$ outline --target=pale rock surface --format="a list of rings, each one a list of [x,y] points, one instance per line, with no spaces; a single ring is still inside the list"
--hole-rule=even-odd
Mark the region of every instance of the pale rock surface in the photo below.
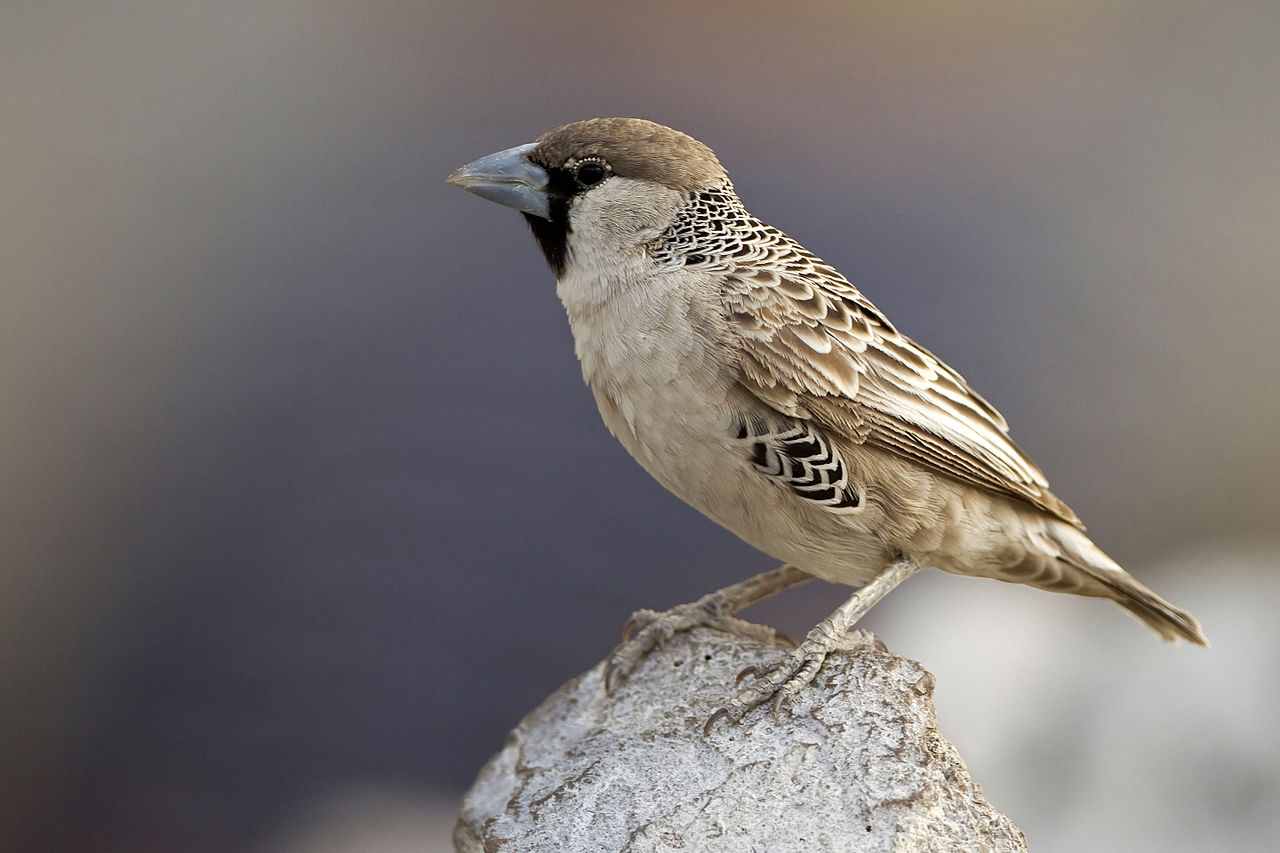
[[[729,694],[738,671],[780,653],[780,649],[706,630],[676,637],[646,660],[609,696],[603,692],[601,665],[563,686],[510,732],[505,748],[490,760],[464,798],[453,840],[460,853],[518,851],[708,851],[1025,851],[1022,831],[986,801],[953,747],[936,732],[932,676],[917,663],[874,648],[831,656],[815,681],[775,718],[758,708],[737,725],[718,723],[708,738],[702,736],[703,722]]]

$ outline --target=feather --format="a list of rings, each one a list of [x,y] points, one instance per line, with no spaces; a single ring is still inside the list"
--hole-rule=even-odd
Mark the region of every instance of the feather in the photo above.
[[[725,314],[739,335],[741,358],[740,384],[760,400],[787,415],[811,411],[821,427],[843,433],[854,442],[875,445],[910,458],[936,473],[1022,500],[1082,529],[1078,517],[1050,491],[1044,475],[1010,439],[1006,420],[950,367],[895,329],[848,280],[776,229],[764,227],[749,230],[750,237],[767,244],[748,268],[739,267],[727,276],[723,295]]]

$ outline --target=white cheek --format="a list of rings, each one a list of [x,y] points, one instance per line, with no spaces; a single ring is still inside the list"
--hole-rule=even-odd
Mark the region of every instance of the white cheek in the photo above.
[[[578,256],[621,252],[626,253],[650,243],[664,233],[685,201],[679,192],[651,182],[613,176],[598,187],[575,197],[569,212],[570,233],[569,238],[572,253]]]

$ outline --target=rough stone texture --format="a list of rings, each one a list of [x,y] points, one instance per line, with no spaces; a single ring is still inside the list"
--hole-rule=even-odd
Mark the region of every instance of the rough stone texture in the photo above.
[[[609,697],[603,692],[601,665],[566,684],[518,724],[463,799],[453,844],[461,853],[512,851],[834,851],[1025,851],[1022,831],[986,801],[953,747],[936,732],[932,676],[917,663],[874,648],[830,657],[816,681],[775,719],[764,709],[756,709],[738,725],[719,723],[705,739],[701,725],[731,690],[740,669],[779,653],[778,649],[704,630],[676,637],[646,660]]]

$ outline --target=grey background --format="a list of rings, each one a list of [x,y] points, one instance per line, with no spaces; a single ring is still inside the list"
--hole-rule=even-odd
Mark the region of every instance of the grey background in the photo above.
[[[1280,362],[1280,156],[1280,12],[1273,3],[1134,2],[922,4],[339,2],[16,2],[0,8],[0,746],[0,831],[34,850],[240,850],[281,848],[339,790],[397,791],[405,802],[450,803],[521,714],[562,681],[601,658],[632,608],[673,604],[772,565],[653,484],[603,429],[579,374],[553,283],[519,217],[443,184],[453,167],[578,117],[637,114],[681,128],[715,147],[750,209],[838,266],[905,330],[955,366],[1009,418],[1017,438],[1114,557],[1200,615],[1215,593],[1256,604],[1274,594]],[[973,581],[937,594],[920,578],[871,617],[886,642],[932,665],[983,625],[1006,651],[1051,613],[1071,614],[1039,651],[1047,669],[1064,668],[1081,625],[1116,625],[1115,646],[1150,645],[1151,665],[1194,651],[1161,647],[1115,610]],[[840,589],[814,587],[767,606],[761,616],[799,634],[842,598]],[[1223,794],[1223,808],[1262,815],[1257,778]],[[1221,550],[1248,551],[1256,572],[1229,575]],[[982,734],[961,747],[981,782]],[[1025,770],[996,784],[1015,792],[1042,778]],[[1091,692],[1077,714],[1103,719],[1105,702]],[[1055,797],[1098,780],[1058,776]],[[1241,630],[1240,660],[1260,635]]]

